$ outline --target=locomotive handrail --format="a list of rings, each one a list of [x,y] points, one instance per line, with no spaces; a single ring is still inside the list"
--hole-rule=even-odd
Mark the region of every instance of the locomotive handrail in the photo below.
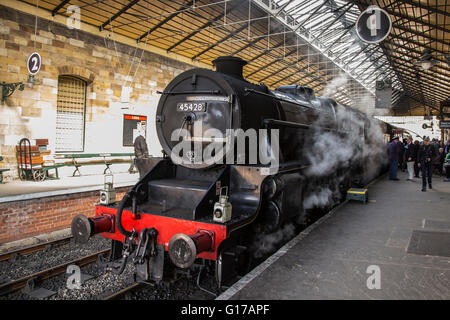
[[[313,128],[311,127],[313,126],[299,123],[274,119],[268,118],[270,119],[264,119],[264,123],[265,125],[269,125],[273,124],[281,126],[298,128],[307,129]]]
[[[220,90],[212,90],[208,91],[189,91],[175,92],[170,91],[168,92],[164,91],[162,92],[160,91],[156,91],[157,94],[166,94],[170,95],[187,94],[219,94],[220,92]]]
[[[292,100],[281,98],[275,95],[271,94],[264,93],[253,89],[247,88],[245,88],[244,91],[258,94],[262,95],[282,101],[292,103],[298,105],[302,107],[313,109],[320,111],[322,111],[322,110],[309,106],[302,104],[299,103],[294,100]]]
[[[299,123],[269,118],[270,119],[264,119],[264,124],[267,126],[273,124],[286,127],[300,128],[303,129],[318,129],[326,131],[338,132],[347,134],[351,131],[346,131],[329,128],[324,127],[307,125]]]

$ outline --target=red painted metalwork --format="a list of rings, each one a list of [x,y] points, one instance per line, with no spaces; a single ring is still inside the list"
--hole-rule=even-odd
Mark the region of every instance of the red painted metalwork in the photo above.
[[[158,232],[157,243],[164,245],[167,252],[169,242],[172,236],[178,233],[194,236],[199,245],[204,251],[198,254],[198,257],[210,260],[216,260],[218,247],[227,237],[227,229],[224,225],[200,222],[149,214],[140,214],[140,219],[133,219],[131,211],[122,210],[122,226],[127,230],[134,230],[139,233],[145,228],[155,228]],[[118,209],[104,206],[95,206],[95,215],[99,216],[107,214],[115,216]],[[105,232],[101,234],[103,237],[119,241],[124,241],[124,236],[116,229],[113,233]],[[206,236],[206,232],[214,235],[214,240],[209,244]],[[196,233],[203,232],[201,236]]]
[[[94,228],[92,234],[94,235],[99,233],[108,232],[114,231],[114,224],[115,218],[114,216],[109,214],[104,214],[106,215],[101,215],[94,217],[90,218],[90,220],[93,224]]]
[[[194,241],[197,249],[197,253],[200,253],[204,251],[208,251],[212,249],[214,246],[214,234],[211,232],[207,230],[200,230],[196,233],[188,236]]]

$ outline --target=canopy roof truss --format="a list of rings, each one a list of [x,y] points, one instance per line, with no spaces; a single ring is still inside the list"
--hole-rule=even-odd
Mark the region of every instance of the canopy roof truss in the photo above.
[[[409,110],[428,107],[439,111],[442,102],[450,96],[450,69],[448,60],[449,48],[450,0],[251,0],[39,0],[39,6],[56,15],[71,16],[67,9],[71,4],[81,8],[81,20],[105,33],[119,34],[152,46],[211,65],[213,60],[221,55],[236,55],[249,62],[243,75],[253,82],[263,82],[272,88],[282,85],[298,84],[310,86],[319,94],[325,94],[342,103],[355,104],[368,96],[374,97],[376,80],[388,79],[392,81],[394,92],[392,100],[395,109],[406,96],[410,101]],[[355,25],[359,15],[370,5],[378,5],[390,14],[393,25],[392,33],[380,44],[365,44],[356,36]],[[437,64],[428,70],[423,70],[418,63],[424,49],[430,49]],[[37,0],[20,0],[35,6]]]

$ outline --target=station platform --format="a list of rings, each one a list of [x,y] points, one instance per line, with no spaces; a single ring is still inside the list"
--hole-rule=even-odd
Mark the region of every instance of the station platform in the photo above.
[[[89,174],[91,175],[75,176],[76,177],[66,176],[56,180],[46,180],[41,182],[29,181],[14,181],[0,184],[0,203],[5,202],[28,200],[45,197],[99,190],[103,189],[105,176],[102,174]],[[139,179],[139,173],[117,172],[113,174],[114,184],[115,187],[124,187],[134,185]]]
[[[450,182],[445,182],[443,177],[433,177],[433,189],[421,193],[421,178],[406,182],[407,174],[399,172],[399,181],[390,181],[385,175],[369,185],[369,204],[352,200],[345,202],[310,226],[219,296],[218,300],[232,300],[369,299],[403,300],[408,299],[450,299]]]
[[[60,179],[39,182],[31,181],[11,181],[0,185],[0,250],[6,248],[8,249],[25,244],[30,244],[40,241],[39,237],[44,234],[57,234],[70,227],[72,220],[76,215],[81,214],[90,217],[95,214],[95,205],[100,199],[100,190],[104,189],[105,176],[101,174],[85,174],[81,176],[72,177],[60,175]],[[113,177],[114,187],[116,191],[116,201],[120,201],[125,193],[139,180],[139,173],[116,172]]]

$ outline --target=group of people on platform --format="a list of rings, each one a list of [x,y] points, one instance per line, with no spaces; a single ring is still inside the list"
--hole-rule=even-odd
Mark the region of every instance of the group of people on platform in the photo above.
[[[428,181],[428,188],[432,190],[432,178],[433,172],[438,175],[444,175],[443,167],[443,163],[450,160],[450,139],[445,144],[436,139],[431,140],[426,136],[422,142],[412,140],[412,136],[400,141],[399,137],[394,137],[389,144],[388,152],[389,154],[389,179],[395,181],[399,180],[397,176],[397,170],[408,171],[408,176],[407,180],[413,180],[413,178],[420,178],[419,174],[421,171],[422,177],[422,191],[426,191]]]

